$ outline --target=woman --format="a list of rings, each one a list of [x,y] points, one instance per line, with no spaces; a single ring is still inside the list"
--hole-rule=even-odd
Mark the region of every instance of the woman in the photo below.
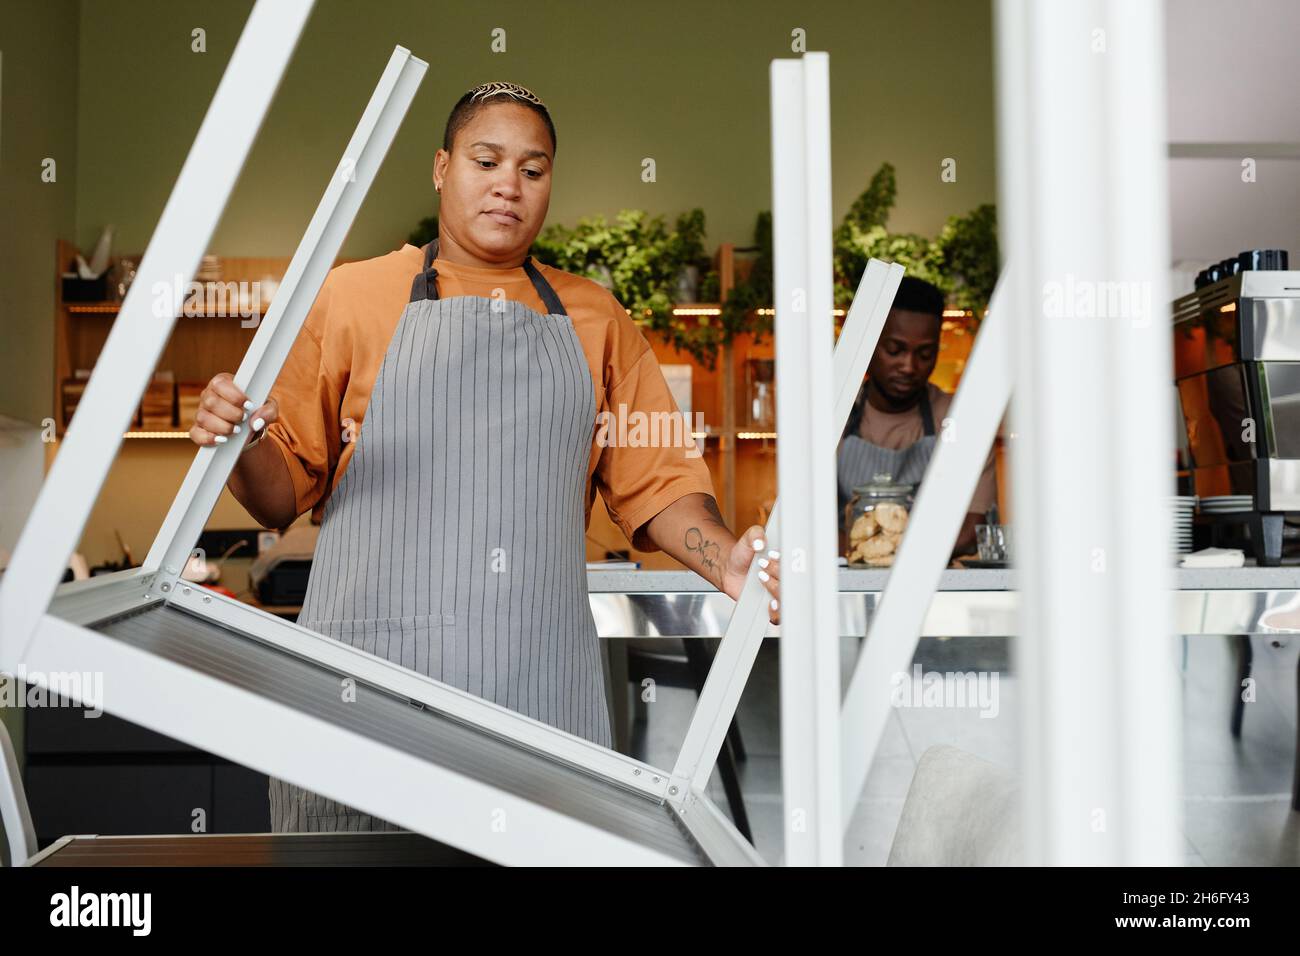
[[[585,530],[597,490],[628,539],[640,550],[663,550],[736,599],[756,555],[777,619],[778,554],[767,550],[758,525],[737,539],[721,521],[706,468],[690,447],[609,445],[607,439],[628,429],[596,428],[597,417],[678,413],[650,346],[613,295],[592,281],[535,263],[528,254],[548,210],[556,148],[555,128],[538,97],[513,84],[491,82],[465,93],[451,112],[432,174],[441,197],[438,240],[332,270],[266,403],[256,410],[224,372],[207,385],[190,438],[201,445],[248,439],[227,486],[265,527],[284,527],[309,508],[322,525],[299,624],[601,744],[612,744],[598,645],[586,589]],[[274,831],[392,829],[391,824],[273,778],[270,790]]]

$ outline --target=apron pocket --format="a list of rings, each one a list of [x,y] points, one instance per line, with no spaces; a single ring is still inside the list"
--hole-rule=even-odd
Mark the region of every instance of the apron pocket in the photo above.
[[[448,611],[429,614],[397,617],[323,620],[300,622],[304,627],[396,664],[429,676],[436,676],[440,667],[444,640],[455,623],[455,615]]]

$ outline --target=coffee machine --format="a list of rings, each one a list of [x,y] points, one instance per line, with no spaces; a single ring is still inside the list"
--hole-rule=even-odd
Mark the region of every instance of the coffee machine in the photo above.
[[[1198,277],[1196,291],[1173,302],[1173,323],[1175,382],[1186,428],[1194,493],[1201,499],[1203,512],[1207,499],[1226,507],[1206,519],[1211,523],[1245,525],[1258,564],[1280,564],[1285,514],[1300,513],[1300,271],[1288,271],[1285,250],[1258,250],[1218,264]]]

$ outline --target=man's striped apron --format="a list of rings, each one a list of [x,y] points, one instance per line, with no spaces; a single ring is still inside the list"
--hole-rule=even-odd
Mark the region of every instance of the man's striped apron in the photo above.
[[[934,420],[927,389],[923,386],[919,409],[923,426],[923,436],[915,442],[901,449],[888,449],[868,441],[859,434],[862,418],[868,409],[864,384],[852,410],[837,451],[837,480],[839,495],[839,514],[842,530],[850,530],[844,509],[856,487],[888,476],[894,483],[919,485],[925,475],[937,441]]]

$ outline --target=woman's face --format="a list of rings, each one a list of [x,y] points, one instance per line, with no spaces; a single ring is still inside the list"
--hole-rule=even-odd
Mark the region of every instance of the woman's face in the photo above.
[[[543,225],[549,204],[553,157],[549,132],[540,115],[518,103],[500,102],[483,107],[455,136],[451,153],[441,149],[436,153],[433,180],[441,189],[439,224],[442,235],[472,257],[488,264],[519,264]]]

